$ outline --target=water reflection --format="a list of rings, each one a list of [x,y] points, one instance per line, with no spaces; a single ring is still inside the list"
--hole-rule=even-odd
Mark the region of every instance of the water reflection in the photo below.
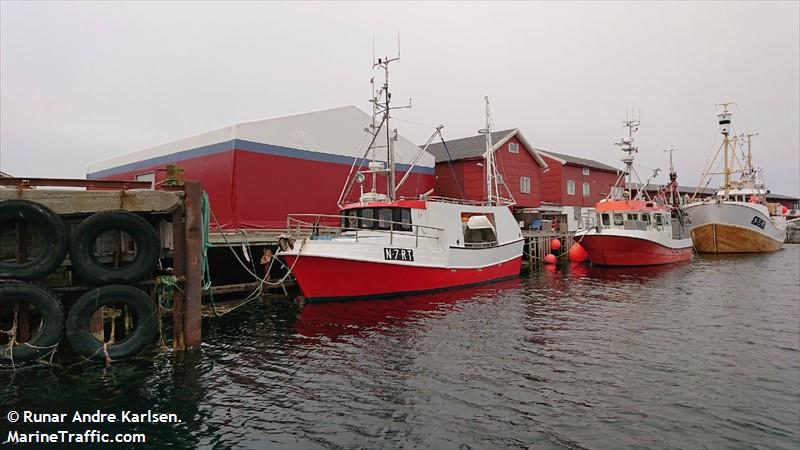
[[[475,301],[481,298],[492,298],[509,289],[518,288],[522,282],[519,278],[475,287],[456,289],[435,293],[386,299],[362,300],[305,304],[295,322],[295,331],[302,337],[325,337],[331,341],[340,341],[343,337],[364,335],[373,331],[387,332],[394,328],[407,326],[422,318],[427,318],[446,313],[463,301]]]

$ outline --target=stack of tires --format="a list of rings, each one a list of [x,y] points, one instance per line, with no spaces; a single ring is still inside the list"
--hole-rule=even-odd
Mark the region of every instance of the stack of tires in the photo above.
[[[27,342],[20,343],[13,339],[0,348],[0,362],[14,364],[38,359],[52,352],[59,343],[64,332],[72,349],[81,356],[94,360],[118,359],[136,355],[148,347],[158,333],[158,310],[149,295],[133,285],[146,279],[152,274],[160,254],[159,238],[152,225],[141,216],[125,211],[105,211],[96,213],[82,220],[70,236],[61,217],[41,204],[22,200],[0,201],[0,229],[5,229],[10,224],[24,222],[39,229],[43,243],[39,254],[24,262],[11,262],[0,259],[0,307],[4,310],[35,310],[41,320]],[[117,267],[109,267],[101,263],[95,255],[95,242],[106,231],[121,231],[127,233],[135,243],[136,253],[131,261]],[[97,311],[104,307],[114,307],[125,306],[133,321],[133,328],[130,334],[121,339],[104,342],[93,334],[92,319]],[[78,278],[83,283],[94,287],[73,302],[65,315],[61,299],[40,283],[64,263],[68,252],[74,281]]]

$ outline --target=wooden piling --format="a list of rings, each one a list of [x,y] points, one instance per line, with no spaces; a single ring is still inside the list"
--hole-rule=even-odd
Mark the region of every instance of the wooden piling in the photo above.
[[[202,201],[202,187],[200,183],[187,181],[185,185],[185,191],[186,195],[184,200],[185,218],[186,265],[184,311],[184,338],[186,350],[199,349],[201,342],[201,318],[202,248],[203,244],[201,231],[202,223],[201,205]]]
[[[178,207],[173,211],[172,218],[173,248],[173,274],[179,279],[185,279],[186,273],[186,253],[185,234],[184,211],[184,207]],[[173,315],[173,350],[185,350],[184,329],[184,290],[177,290],[174,295],[172,307]]]

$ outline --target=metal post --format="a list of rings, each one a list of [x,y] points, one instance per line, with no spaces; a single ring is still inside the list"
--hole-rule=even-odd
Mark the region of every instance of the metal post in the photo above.
[[[184,222],[184,207],[179,207],[174,211],[172,216],[173,234],[173,274],[179,279],[185,279],[186,273],[186,248]],[[172,308],[173,312],[173,350],[185,350],[184,333],[184,294],[183,290],[178,290],[174,295]]]
[[[184,337],[187,350],[199,349],[201,342],[201,296],[202,246],[201,231],[202,221],[201,217],[202,185],[198,182],[187,181],[185,185],[186,195],[184,202],[185,213],[186,263],[185,302],[184,311]]]

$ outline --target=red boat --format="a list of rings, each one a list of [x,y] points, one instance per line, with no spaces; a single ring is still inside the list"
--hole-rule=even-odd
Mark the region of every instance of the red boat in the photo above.
[[[586,250],[592,264],[611,266],[634,266],[666,264],[691,260],[693,247],[691,238],[684,228],[684,214],[677,205],[677,176],[671,163],[670,174],[670,183],[666,185],[654,199],[648,199],[645,190],[648,183],[640,184],[641,188],[635,193],[626,188],[634,185],[632,177],[637,176],[633,167],[633,153],[638,152],[638,148],[633,145],[632,133],[638,129],[639,121],[625,121],[625,125],[629,130],[629,136],[618,143],[628,155],[622,159],[626,166],[616,185],[625,184],[626,177],[629,181],[627,185],[614,189],[612,193],[621,193],[620,198],[607,198],[596,204],[596,223],[594,227],[577,232],[574,239]]]

